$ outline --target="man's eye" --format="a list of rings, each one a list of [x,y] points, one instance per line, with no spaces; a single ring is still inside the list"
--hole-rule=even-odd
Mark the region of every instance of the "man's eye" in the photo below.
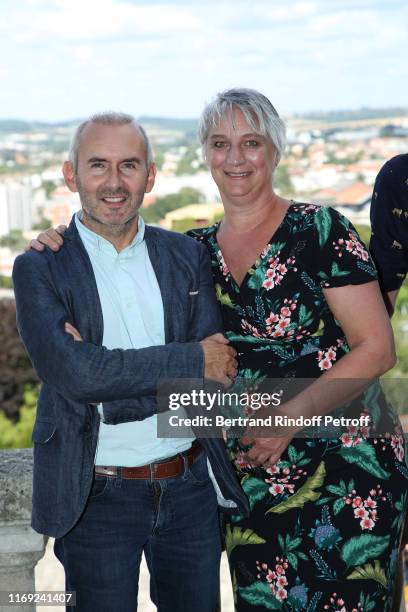
[[[91,164],[91,168],[94,168],[99,169],[104,167],[103,163],[101,162],[94,162]]]
[[[128,170],[133,170],[137,168],[136,163],[132,162],[128,162],[122,165],[123,169]]]

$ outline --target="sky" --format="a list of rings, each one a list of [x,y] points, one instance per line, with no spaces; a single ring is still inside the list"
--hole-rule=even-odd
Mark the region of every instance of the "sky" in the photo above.
[[[256,88],[265,93],[283,116],[310,111],[399,106],[408,107],[408,0],[244,0],[199,0],[0,0],[0,117],[55,121],[80,118],[105,109],[120,110],[136,115],[189,118],[198,116],[202,108],[218,91],[235,86]]]

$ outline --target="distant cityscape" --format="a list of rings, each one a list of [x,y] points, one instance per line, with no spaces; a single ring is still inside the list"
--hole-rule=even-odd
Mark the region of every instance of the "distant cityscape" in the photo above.
[[[276,188],[281,194],[298,200],[336,206],[356,223],[369,224],[369,205],[375,178],[380,168],[387,159],[408,151],[408,109],[361,109],[360,111],[321,113],[287,117],[288,143],[286,154],[276,173]],[[70,138],[78,122],[50,124],[12,120],[0,120],[0,277],[7,279],[11,274],[14,259],[27,241],[41,229],[51,225],[67,224],[79,205],[77,194],[72,194],[64,185],[60,168],[67,155]],[[145,197],[144,208],[147,220],[181,232],[187,226],[210,224],[223,213],[216,187],[205,165],[195,133],[197,124],[195,120],[168,119],[141,117],[140,121],[151,139],[159,172],[153,192]]]

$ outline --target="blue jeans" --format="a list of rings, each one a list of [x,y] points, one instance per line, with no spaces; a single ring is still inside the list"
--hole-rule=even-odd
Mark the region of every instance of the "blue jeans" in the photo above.
[[[141,557],[144,551],[150,573],[150,596],[160,612],[216,612],[219,602],[219,568],[221,548],[216,497],[208,473],[205,454],[201,453],[190,468],[186,465],[184,474],[173,478],[151,481],[96,476],[86,508],[79,522],[67,535],[55,541],[54,552],[65,568],[67,590],[76,591],[77,607],[68,609],[83,612],[135,612],[137,608],[138,580]]]

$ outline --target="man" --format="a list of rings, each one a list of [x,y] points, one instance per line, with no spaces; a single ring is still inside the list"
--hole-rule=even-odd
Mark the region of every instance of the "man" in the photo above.
[[[408,271],[408,154],[402,154],[394,157],[385,163],[378,174],[375,182],[370,211],[371,225],[370,251],[379,272],[379,280],[385,303],[390,316],[393,314],[399,292]],[[408,541],[408,524],[406,519],[400,550],[398,577],[396,582],[393,612],[399,611],[404,582],[404,549]],[[402,601],[401,606],[405,607]]]
[[[207,454],[219,492],[227,506],[246,512],[246,500],[234,477],[221,440],[202,441],[203,447],[191,439],[158,439],[156,434],[157,386],[162,379],[207,377],[225,384],[237,373],[234,352],[222,335],[207,254],[203,246],[185,236],[146,226],[138,213],[145,193],[152,189],[156,173],[147,136],[133,118],[125,114],[104,113],[81,123],[74,137],[69,160],[62,169],[68,188],[79,193],[83,211],[74,216],[64,238],[65,244],[58,253],[29,251],[17,258],[13,274],[19,330],[34,365],[43,382],[33,434],[34,448],[33,528],[56,538],[55,552],[65,568],[67,589],[77,592],[77,611],[133,612],[137,606],[137,580],[143,550],[151,573],[151,596],[161,612],[214,611],[218,604],[220,543],[216,498],[207,469]]]

